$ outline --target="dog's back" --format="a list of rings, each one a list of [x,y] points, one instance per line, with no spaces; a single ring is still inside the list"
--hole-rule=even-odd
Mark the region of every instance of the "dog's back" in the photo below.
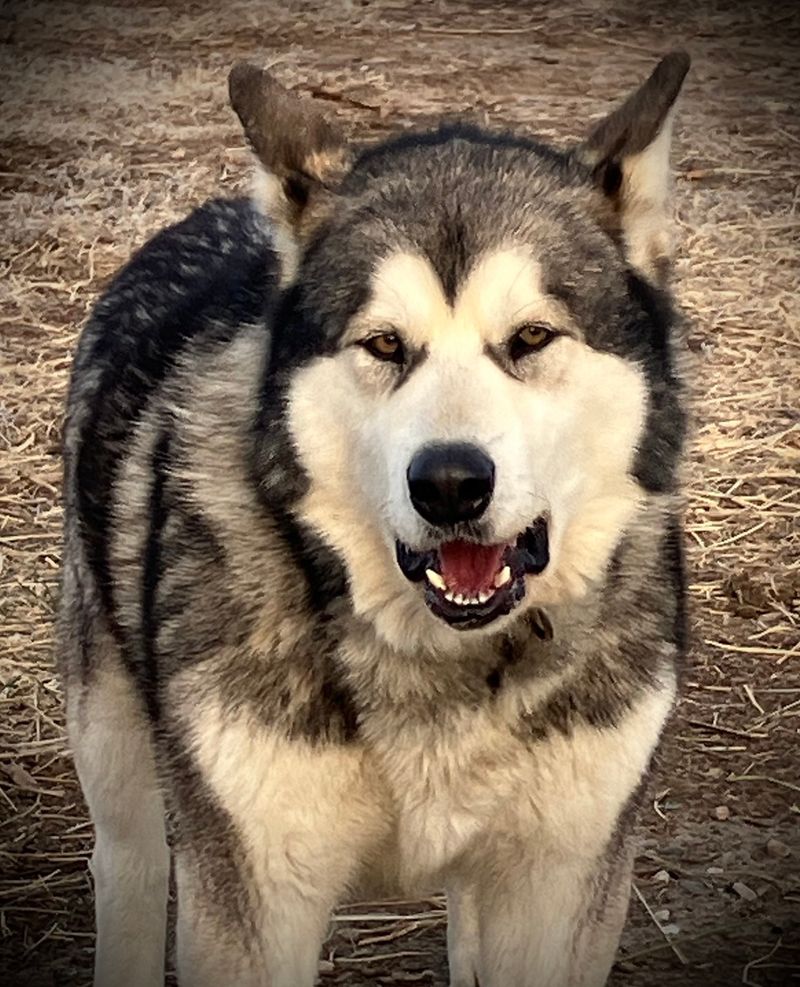
[[[161,391],[173,372],[176,362],[203,348],[227,343],[245,327],[259,326],[268,346],[267,319],[280,272],[267,222],[248,199],[209,201],[181,222],[158,233],[129,262],[106,289],[80,339],[74,363],[64,431],[66,556],[63,577],[61,655],[68,680],[91,671],[75,658],[82,655],[89,665],[90,648],[80,640],[67,642],[84,623],[75,619],[76,612],[96,615],[121,642],[123,628],[119,627],[109,560],[110,543],[114,528],[115,485],[132,440],[153,406],[164,400]],[[128,636],[128,658],[142,663]],[[142,474],[140,483],[147,488],[152,478]]]

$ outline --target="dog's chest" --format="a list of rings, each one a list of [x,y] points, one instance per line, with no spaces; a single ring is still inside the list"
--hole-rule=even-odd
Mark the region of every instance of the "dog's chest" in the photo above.
[[[459,857],[483,853],[494,840],[529,845],[533,833],[540,852],[583,856],[598,853],[597,834],[608,831],[645,769],[673,698],[673,684],[665,682],[663,688],[645,695],[615,727],[602,730],[584,723],[566,734],[556,729],[535,739],[526,735],[509,709],[464,710],[456,720],[406,729],[369,742],[370,759],[381,775],[393,805],[397,872],[404,887],[438,886]]]
[[[375,738],[370,743],[370,755],[389,793],[394,815],[393,828],[396,835],[396,866],[401,884],[407,888],[436,882],[449,864],[472,845],[495,821],[499,810],[517,801],[523,776],[531,771],[530,753],[506,724],[499,724],[478,710],[463,713],[457,723],[420,725]]]

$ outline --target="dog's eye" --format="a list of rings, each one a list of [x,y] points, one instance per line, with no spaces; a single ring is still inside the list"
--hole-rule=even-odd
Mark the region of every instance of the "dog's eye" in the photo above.
[[[404,362],[404,351],[402,342],[397,334],[391,332],[373,335],[363,341],[361,345],[373,356],[379,360],[401,364]]]
[[[545,325],[534,323],[522,325],[511,338],[509,346],[511,358],[516,361],[528,354],[542,349],[558,335],[552,329]]]

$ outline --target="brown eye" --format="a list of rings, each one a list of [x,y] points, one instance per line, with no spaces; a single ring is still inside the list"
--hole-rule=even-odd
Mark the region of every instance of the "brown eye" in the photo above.
[[[547,326],[534,323],[523,325],[511,338],[509,347],[511,358],[516,361],[529,353],[542,349],[555,338],[557,334]]]
[[[404,351],[402,343],[398,335],[394,333],[383,333],[374,335],[363,341],[361,345],[372,355],[379,360],[401,364],[404,362]]]

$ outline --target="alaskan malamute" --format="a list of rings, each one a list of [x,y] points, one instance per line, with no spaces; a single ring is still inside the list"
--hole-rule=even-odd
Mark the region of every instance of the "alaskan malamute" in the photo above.
[[[332,908],[347,898],[447,889],[451,986],[464,987],[595,987],[607,979],[625,917],[631,876],[631,831],[650,759],[675,696],[675,662],[685,643],[678,469],[685,419],[672,349],[675,321],[666,286],[670,258],[668,161],[672,110],[690,60],[681,52],[666,56],[643,86],[576,145],[561,151],[525,137],[456,124],[353,148],[311,102],[287,93],[267,73],[244,63],[230,73],[231,100],[260,164],[253,199],[210,202],[150,241],[118,275],[96,308],[77,348],[65,430],[66,516],[60,643],[71,743],[97,834],[92,862],[97,908],[96,984],[106,987],[154,987],[163,983],[166,898],[172,856],[178,889],[177,966],[182,987],[312,987]]]

